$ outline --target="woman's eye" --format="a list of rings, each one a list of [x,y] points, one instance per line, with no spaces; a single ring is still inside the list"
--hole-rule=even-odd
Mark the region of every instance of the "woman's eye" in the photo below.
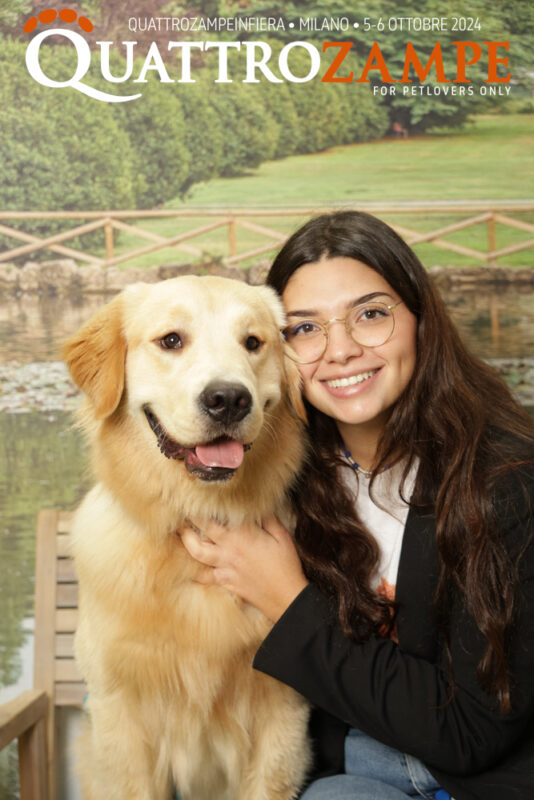
[[[287,331],[288,335],[293,338],[298,337],[315,334],[319,332],[320,330],[319,326],[315,323],[311,321],[306,321],[290,327]]]
[[[356,322],[374,322],[383,319],[389,315],[386,307],[382,308],[373,307],[369,307],[358,311],[356,318]]]
[[[179,334],[175,332],[171,332],[166,335],[159,340],[160,346],[164,349],[180,349],[182,346],[182,340]]]
[[[251,335],[246,338],[245,343],[245,348],[249,351],[255,351],[259,349],[262,345],[262,341],[258,337]]]

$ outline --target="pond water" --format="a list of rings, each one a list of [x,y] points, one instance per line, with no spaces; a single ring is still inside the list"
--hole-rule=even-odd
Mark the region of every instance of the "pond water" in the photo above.
[[[447,306],[464,340],[482,359],[534,356],[534,288],[530,286],[517,288],[505,286],[497,289],[470,290],[466,291],[453,288],[441,291]],[[58,359],[61,339],[73,332],[97,309],[108,300],[109,296],[95,294],[83,296],[61,297],[55,296],[42,298],[32,295],[22,295],[16,298],[0,299],[0,363],[13,360],[29,362]]]
[[[60,409],[48,410],[44,409],[23,413],[0,413],[0,506],[2,515],[0,533],[0,702],[6,701],[32,685],[32,659],[34,555],[34,533],[37,510],[44,507],[74,508],[91,483],[84,444],[78,431],[73,428],[70,414]],[[510,290],[467,292],[449,291],[443,295],[463,337],[477,354],[486,359],[532,359],[534,355],[534,293]],[[15,361],[25,363],[57,361],[60,340],[73,331],[109,298],[104,297],[72,298],[21,296],[0,301],[0,366]],[[14,800],[18,796],[15,749],[10,747],[0,755],[0,800]]]

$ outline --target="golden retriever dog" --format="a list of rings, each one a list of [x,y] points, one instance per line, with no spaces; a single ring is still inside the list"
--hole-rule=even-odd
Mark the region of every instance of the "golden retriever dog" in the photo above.
[[[87,322],[65,345],[64,356],[74,380],[87,396],[81,417],[92,446],[93,465],[98,481],[75,514],[71,543],[80,585],[79,622],[75,643],[76,657],[88,686],[88,729],[82,737],[79,758],[85,800],[169,800],[176,785],[182,800],[289,800],[297,795],[308,768],[307,705],[299,695],[275,680],[251,669],[252,657],[271,626],[266,617],[223,589],[194,582],[202,567],[187,554],[179,535],[184,522],[212,519],[233,525],[274,514],[289,524],[286,493],[303,460],[302,409],[295,366],[283,355],[281,303],[273,291],[223,278],[186,276],[151,285],[138,283],[126,289]]]

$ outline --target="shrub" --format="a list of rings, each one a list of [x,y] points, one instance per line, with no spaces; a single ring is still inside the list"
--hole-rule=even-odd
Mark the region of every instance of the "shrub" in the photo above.
[[[120,84],[128,94],[132,93],[132,86],[143,94],[141,98],[122,104],[115,104],[113,111],[123,131],[128,134],[131,151],[131,161],[135,178],[135,208],[150,208],[158,206],[182,193],[190,173],[191,156],[186,144],[186,124],[181,103],[174,86],[162,83],[149,73],[146,84]]]
[[[345,112],[346,116],[345,143],[362,142],[382,137],[388,130],[390,123],[388,112],[386,107],[375,99],[370,90],[361,85],[354,86],[349,84],[345,86]]]
[[[185,180],[182,185],[180,194],[184,195],[193,184],[209,180],[217,176],[221,163],[224,147],[224,130],[222,121],[210,100],[210,87],[201,75],[196,77],[198,82],[187,86],[187,90],[182,92],[181,99],[185,122],[185,144],[190,154],[189,170]]]
[[[0,68],[3,78],[0,88],[0,171],[0,207],[6,210],[78,210],[129,207],[134,202],[130,144],[127,134],[121,130],[109,105],[98,103],[70,88],[50,89],[38,84],[27,74],[24,63],[25,45],[5,40],[0,54]],[[46,72],[52,63],[67,70],[72,64],[72,53],[66,48],[43,48],[41,52],[41,62]],[[67,227],[64,221],[45,220],[23,223],[24,230],[42,236],[47,236]],[[89,240],[95,243],[95,237],[84,237],[81,246],[87,248]],[[67,245],[78,246],[78,242],[68,240]],[[69,227],[79,226],[80,221],[74,221]]]
[[[260,99],[255,85],[233,83],[220,85],[214,84],[211,93],[211,101],[224,132],[224,141],[218,170],[218,174],[225,177],[243,174],[248,169],[255,168],[265,161],[273,158],[276,150],[279,132],[279,125],[267,115],[265,107]]]
[[[266,83],[261,84],[261,98],[264,104],[266,114],[274,120],[278,127],[278,136],[272,158],[282,158],[296,153],[300,132],[300,122],[289,87],[286,83],[280,84]]]
[[[322,83],[317,77],[307,83],[288,83],[299,122],[299,134],[296,148],[298,153],[310,153],[320,151],[344,142],[346,137],[347,129],[346,106],[344,99],[347,87],[343,85]],[[309,71],[309,58],[305,53],[294,50],[290,56],[290,69],[295,76],[304,77]]]

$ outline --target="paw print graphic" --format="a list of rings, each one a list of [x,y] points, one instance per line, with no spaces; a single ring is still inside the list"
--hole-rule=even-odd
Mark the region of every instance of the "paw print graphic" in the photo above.
[[[40,12],[38,16],[33,16],[28,19],[24,26],[24,32],[29,33],[33,32],[39,23],[46,24],[50,24],[58,20],[62,22],[69,23],[77,22],[80,28],[87,33],[91,33],[94,27],[92,22],[86,16],[78,16],[77,12],[73,9],[65,8],[58,10],[50,8]]]

